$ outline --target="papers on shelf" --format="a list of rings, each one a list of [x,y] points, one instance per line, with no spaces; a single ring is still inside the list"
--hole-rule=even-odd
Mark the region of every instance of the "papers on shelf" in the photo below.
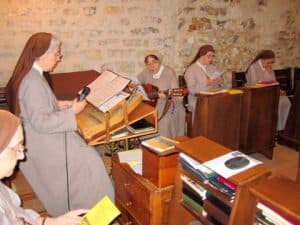
[[[255,159],[238,151],[234,151],[232,152],[231,152],[211,160],[204,163],[204,166],[206,166],[217,173],[225,178],[227,178],[246,170],[257,165],[262,163],[262,162]],[[249,160],[249,163],[246,165],[238,169],[231,169],[226,166],[225,163],[226,162],[230,159],[236,158],[237,157],[243,157]]]
[[[110,135],[110,138],[113,139],[124,137],[129,135],[129,132],[126,127],[124,128],[123,128],[114,132]]]
[[[245,86],[247,87],[252,88],[258,88],[270,86],[274,86],[279,85],[279,82],[273,81],[262,81],[255,84],[251,84]]]
[[[128,128],[129,131],[135,134],[144,132],[153,130],[155,129],[154,126],[145,119],[144,118],[142,119],[137,121],[129,125]]]
[[[81,224],[79,225],[109,225],[120,213],[119,209],[117,208],[109,198],[109,197],[106,196],[101,200],[90,210],[88,212],[81,220]]]
[[[179,156],[181,158],[184,160],[195,169],[199,170],[203,173],[207,175],[213,174],[213,171],[208,168],[202,164],[198,161],[195,160],[187,155],[183,153],[180,153]]]
[[[122,152],[118,152],[118,155],[120,163],[128,163],[131,168],[138,174],[142,175],[142,150],[140,149],[134,149],[130,150]]]
[[[201,94],[212,95],[220,93],[224,93],[228,91],[227,89],[219,88],[214,88],[210,89],[203,91],[198,92]]]
[[[232,95],[236,94],[240,94],[244,92],[243,91],[239,89],[229,89],[228,92],[228,94]]]

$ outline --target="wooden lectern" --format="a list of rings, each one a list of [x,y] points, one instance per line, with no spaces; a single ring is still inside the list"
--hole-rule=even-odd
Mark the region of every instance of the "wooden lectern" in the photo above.
[[[157,113],[156,109],[151,106],[147,104],[142,102],[141,96],[137,96],[137,99],[133,99],[125,101],[119,104],[110,112],[104,113],[92,105],[90,104],[80,113],[76,115],[76,117],[78,128],[78,132],[88,145],[97,145],[131,138],[149,134],[156,133],[157,131]],[[118,138],[111,138],[111,135],[115,132],[126,127],[131,124],[141,119],[145,119],[152,124],[154,129],[136,134],[129,132],[126,136]]]
[[[218,143],[231,149],[239,149],[240,129],[241,108],[242,102],[242,93],[231,94],[227,92],[228,93],[221,93],[212,95],[200,94],[197,95],[197,100],[193,124],[192,129],[192,136],[194,137],[202,135]]]
[[[266,87],[258,86],[248,87],[241,89],[244,91],[242,109],[241,119],[240,142],[240,146],[239,150],[245,154],[249,154],[255,152],[259,152],[272,159],[273,153],[273,148],[275,144],[275,138],[277,126],[279,95],[279,86],[277,85],[275,86],[264,86]]]
[[[299,81],[297,86],[296,84],[296,87],[295,94],[292,100],[292,103],[287,122],[285,129],[281,135],[280,133],[279,142],[279,143],[288,145],[289,146],[299,150],[300,148],[300,83]]]

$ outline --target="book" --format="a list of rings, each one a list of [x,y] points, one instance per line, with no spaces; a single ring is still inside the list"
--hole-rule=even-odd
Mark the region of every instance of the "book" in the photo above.
[[[113,139],[124,137],[128,135],[129,133],[128,129],[126,128],[127,127],[123,128],[114,132],[110,135],[110,138]]]
[[[256,219],[260,224],[265,225],[277,225],[275,224],[268,220],[269,219],[265,217],[261,212],[257,212],[256,215]]]
[[[202,200],[205,200],[206,196],[206,192],[208,191],[196,182],[190,178],[183,174],[179,175],[181,176],[181,180],[183,181],[183,185],[187,185],[192,189],[198,194],[202,197]]]
[[[225,178],[221,176],[217,176],[217,181],[221,183],[225,186],[229,188],[233,191],[236,191],[237,185],[233,183],[227,179],[225,179]]]
[[[88,213],[83,216],[81,220],[81,225],[109,225],[119,214],[120,216],[120,212],[119,210],[109,198],[110,197],[106,196],[100,200],[93,208],[88,211]]]
[[[228,215],[230,215],[231,211],[231,207],[229,206],[221,200],[220,199],[216,197],[212,194],[208,192],[206,194],[206,201],[209,201],[224,212],[225,213]]]
[[[207,214],[213,217],[220,223],[223,225],[229,224],[228,223],[229,219],[229,215],[227,214],[211,202],[209,201],[204,201],[203,209],[207,212]]]
[[[231,190],[231,189],[219,182],[218,182],[216,178],[212,179],[211,178],[208,182],[208,186],[209,185],[215,189],[229,197],[231,202],[234,200],[235,196],[235,192]]]
[[[216,177],[217,175],[216,173],[207,167],[202,164],[198,161],[195,160],[187,155],[183,153],[180,153],[179,156],[179,161],[185,169],[190,170],[190,171],[195,173],[203,180],[208,180]]]
[[[142,141],[142,146],[146,147],[150,150],[154,152],[159,155],[166,155],[177,152],[179,151],[175,148],[175,144],[179,142],[170,139],[163,136],[156,136],[156,137]]]
[[[107,101],[118,94],[129,84],[130,80],[115,73],[111,71],[104,71],[95,80],[88,85],[86,86],[90,88],[90,93],[86,96],[87,101],[97,107],[100,107]]]
[[[138,133],[144,132],[152,130],[154,130],[154,126],[145,119],[144,118],[142,119],[137,121],[129,125],[128,128],[129,131],[135,134]]]
[[[204,215],[204,211],[202,206],[196,201],[189,197],[187,194],[183,193],[182,194],[182,198],[183,202],[194,210],[201,215]]]

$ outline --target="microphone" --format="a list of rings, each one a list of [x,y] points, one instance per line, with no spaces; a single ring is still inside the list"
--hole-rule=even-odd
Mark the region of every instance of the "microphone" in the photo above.
[[[78,94],[77,101],[79,102],[85,99],[86,97],[90,92],[90,88],[86,86],[87,87],[84,87],[81,93],[80,94],[79,96]]]

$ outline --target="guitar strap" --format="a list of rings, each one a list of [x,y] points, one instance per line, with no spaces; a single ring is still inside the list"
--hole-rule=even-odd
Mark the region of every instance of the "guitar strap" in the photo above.
[[[161,115],[158,119],[159,122],[167,113],[169,109],[169,98],[172,96],[168,93],[166,93],[166,97],[164,106],[163,111]]]

